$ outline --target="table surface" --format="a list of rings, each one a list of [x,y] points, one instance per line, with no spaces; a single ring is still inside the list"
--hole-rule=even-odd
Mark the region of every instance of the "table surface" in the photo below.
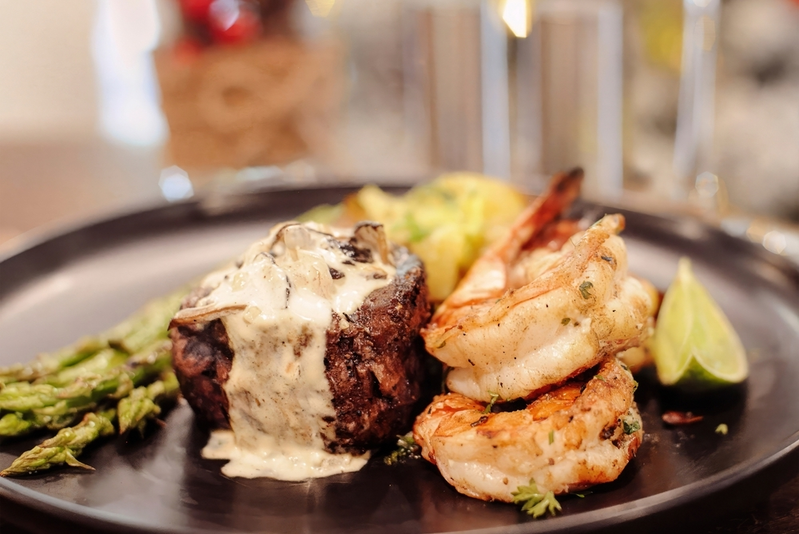
[[[158,172],[161,165],[158,149],[125,148],[94,141],[69,145],[0,145],[0,246],[24,232],[45,224],[54,224],[149,201],[158,198]],[[691,525],[691,531],[719,533],[799,533],[799,448],[749,479],[682,508],[613,528],[611,532],[668,532]],[[12,525],[14,517],[1,517],[0,534],[30,534]]]

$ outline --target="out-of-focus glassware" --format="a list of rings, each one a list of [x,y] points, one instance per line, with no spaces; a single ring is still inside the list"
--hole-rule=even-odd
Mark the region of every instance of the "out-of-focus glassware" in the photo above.
[[[683,0],[683,33],[682,66],[674,152],[674,171],[676,179],[671,192],[672,196],[679,200],[690,198],[691,192],[706,209],[714,209],[711,201],[719,191],[718,178],[712,171],[717,171],[712,160],[713,134],[715,123],[715,103],[718,31],[720,15],[720,0]]]
[[[710,213],[724,203],[733,156],[714,143],[717,53],[723,55],[724,13],[753,1],[684,0],[284,0],[178,0],[182,3],[261,5],[261,25],[252,44],[233,44],[189,24],[183,35],[217,44],[198,48],[179,40],[170,61],[163,60],[169,44],[159,52],[164,109],[170,119],[172,161],[196,175],[187,158],[217,174],[248,181],[281,177],[292,180],[420,181],[446,171],[478,171],[510,180],[536,191],[553,172],[578,165],[585,168],[587,197],[618,200],[624,190],[634,190],[653,204],[692,200],[695,207]],[[799,13],[792,0],[763,0],[768,5]],[[722,129],[715,136],[728,144],[735,129]]]
[[[622,10],[618,0],[382,0],[338,0],[321,7],[310,0],[294,2],[283,23],[294,30],[275,40],[266,32],[245,47],[226,46],[201,32],[183,7],[187,21],[183,39],[163,50],[158,60],[165,110],[172,131],[171,152],[177,165],[247,167],[305,161],[290,167],[316,176],[362,180],[419,180],[444,171],[476,171],[508,179],[534,189],[542,187],[547,175],[567,167],[583,166],[587,172],[586,192],[591,196],[619,197],[622,183]],[[301,47],[304,55],[284,56],[284,72],[330,72],[308,87],[280,90],[281,79],[262,75],[270,69],[268,56],[287,43]],[[306,116],[316,117],[317,137],[309,134],[313,129],[273,128],[272,137],[265,127],[296,119],[265,113],[267,109],[286,111],[289,99]],[[291,134],[301,141],[295,152],[275,153],[274,147],[286,142]],[[205,48],[186,50],[187,41],[207,40]],[[325,49],[339,51],[320,60]]]
[[[517,181],[531,175],[548,176],[560,170],[579,165],[586,170],[585,195],[594,198],[618,199],[622,193],[623,177],[622,133],[623,45],[622,5],[614,0],[551,0],[541,2],[530,36],[516,41],[515,71],[516,75],[515,147]]]
[[[431,0],[423,2],[408,2],[404,7],[402,22],[404,27],[402,47],[405,58],[407,116],[409,129],[423,144],[422,156],[433,171],[462,170],[481,172],[504,178],[510,178],[510,145],[508,37],[506,28],[495,5],[484,1],[440,2]]]
[[[530,0],[471,0],[455,1],[418,0],[394,3],[401,7],[401,36],[402,65],[395,73],[401,80],[403,125],[422,175],[459,170],[480,172],[511,180],[530,189],[541,189],[550,174],[566,168],[584,166],[587,177],[585,190],[588,196],[618,198],[622,187],[622,7],[616,0],[546,0],[538,3]]]
[[[681,64],[683,13],[682,0],[625,0],[624,5],[624,62],[624,136],[625,188],[636,193],[670,198],[673,181],[673,159]]]
[[[799,126],[799,5],[797,0],[737,0],[722,2],[719,32],[719,52],[714,149],[717,174],[726,186],[731,205],[750,212],[772,217],[790,218],[799,222]]]
[[[689,203],[699,213],[715,218],[742,209],[768,216],[790,217],[799,221],[799,156],[794,155],[799,144],[799,37],[799,4],[792,0],[737,0],[722,2],[706,0],[625,0],[625,98],[628,108],[625,119],[625,185],[652,197]]]

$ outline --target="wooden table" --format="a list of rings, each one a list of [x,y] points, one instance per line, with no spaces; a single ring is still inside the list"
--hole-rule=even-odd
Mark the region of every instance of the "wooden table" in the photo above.
[[[20,233],[44,224],[87,216],[119,207],[142,203],[158,197],[159,150],[153,149],[127,149],[111,146],[98,141],[72,145],[0,145],[0,244]],[[755,533],[799,533],[799,450],[795,450],[775,464],[743,482],[687,506],[606,530],[607,534],[668,532]],[[11,525],[13,518],[0,518],[0,534],[32,534]]]

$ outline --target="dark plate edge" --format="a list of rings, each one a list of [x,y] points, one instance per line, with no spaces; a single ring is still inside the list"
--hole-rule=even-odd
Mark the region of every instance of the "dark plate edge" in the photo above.
[[[642,499],[598,510],[546,519],[544,523],[534,521],[523,524],[449,533],[454,534],[529,534],[535,532],[570,532],[584,531],[588,528],[596,529],[639,518],[676,507],[724,489],[751,476],[786,456],[799,447],[799,430],[777,446],[778,450],[761,458],[733,467],[697,482]],[[6,499],[24,508],[62,518],[72,523],[103,531],[110,527],[119,532],[133,532],[145,534],[195,534],[198,529],[164,529],[134,520],[121,522],[114,513],[95,510],[75,504],[67,503],[61,500],[15,484],[6,479],[0,479],[0,498]],[[592,516],[587,522],[585,516]],[[546,527],[543,531],[536,527]]]
[[[777,446],[775,451],[735,466],[702,480],[652,496],[598,510],[516,525],[465,531],[460,533],[481,534],[552,532],[575,532],[605,527],[667,510],[727,488],[749,477],[781,459],[799,447],[799,429]],[[0,263],[56,239],[94,227],[131,217],[167,210],[178,206],[200,216],[224,214],[254,203],[253,198],[276,192],[310,191],[318,194],[328,191],[342,195],[356,190],[364,184],[347,182],[341,185],[319,183],[301,184],[278,183],[252,190],[209,191],[186,200],[176,202],[150,201],[102,211],[89,216],[58,220],[20,235],[0,246]],[[113,528],[118,532],[150,534],[194,534],[196,529],[164,529],[134,520],[121,522],[116,514],[65,502],[0,478],[0,497],[23,508],[62,518],[71,523],[103,531]],[[690,219],[687,223],[709,238],[721,238],[773,267],[799,284],[799,268],[785,258],[698,220]],[[684,226],[686,217],[638,212],[625,205],[582,203],[585,210],[626,212],[649,220],[666,222],[677,236],[688,237],[679,227]],[[381,188],[391,192],[407,190],[409,185],[380,184]],[[593,516],[589,521],[584,520],[586,515]]]

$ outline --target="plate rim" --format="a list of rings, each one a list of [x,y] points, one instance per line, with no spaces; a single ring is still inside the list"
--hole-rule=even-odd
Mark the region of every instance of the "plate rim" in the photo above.
[[[799,428],[764,454],[737,464],[703,479],[653,495],[599,509],[547,518],[545,522],[533,521],[510,525],[455,532],[449,534],[488,534],[511,533],[522,534],[540,531],[539,527],[546,525],[545,532],[559,532],[606,527],[681,506],[688,502],[717,493],[760,472],[799,448]],[[185,209],[212,217],[221,204],[223,213],[236,209],[245,198],[283,192],[329,192],[341,195],[356,190],[368,182],[345,182],[336,184],[320,183],[298,184],[275,183],[253,189],[248,187],[203,192],[189,199],[172,202],[161,199],[114,207],[85,216],[57,220],[24,233],[0,245],[0,264],[36,248],[91,228],[163,211]],[[190,527],[158,527],[115,513],[69,502],[0,477],[0,498],[23,508],[66,520],[73,524],[91,528],[157,534],[193,534],[198,530]],[[733,235],[687,214],[679,215],[638,211],[622,202],[583,202],[584,207],[607,208],[667,222],[676,235],[685,235],[678,230],[681,223],[688,221],[714,238],[722,238],[745,248],[752,255],[799,281],[799,265],[756,244]],[[409,190],[409,184],[382,183],[379,187],[389,191]]]
[[[636,519],[643,516],[664,511],[723,490],[759,472],[799,448],[799,429],[780,444],[776,453],[754,460],[730,468],[698,481],[651,496],[597,510],[568,515],[562,515],[545,519],[546,525],[554,527],[545,531],[556,533],[578,528],[599,528]],[[71,503],[11,482],[7,479],[0,477],[0,498],[5,498],[25,508],[44,513],[51,513],[55,518],[64,513],[70,522],[94,528],[136,529],[135,532],[151,534],[196,534],[199,530],[190,527],[180,528],[161,528],[140,522],[136,519],[121,521],[118,514]],[[520,534],[536,532],[535,526],[544,524],[538,520],[519,524],[463,531],[454,531],[446,534]],[[589,515],[602,517],[589,521],[582,520]],[[261,530],[265,533],[278,532],[270,530]]]

